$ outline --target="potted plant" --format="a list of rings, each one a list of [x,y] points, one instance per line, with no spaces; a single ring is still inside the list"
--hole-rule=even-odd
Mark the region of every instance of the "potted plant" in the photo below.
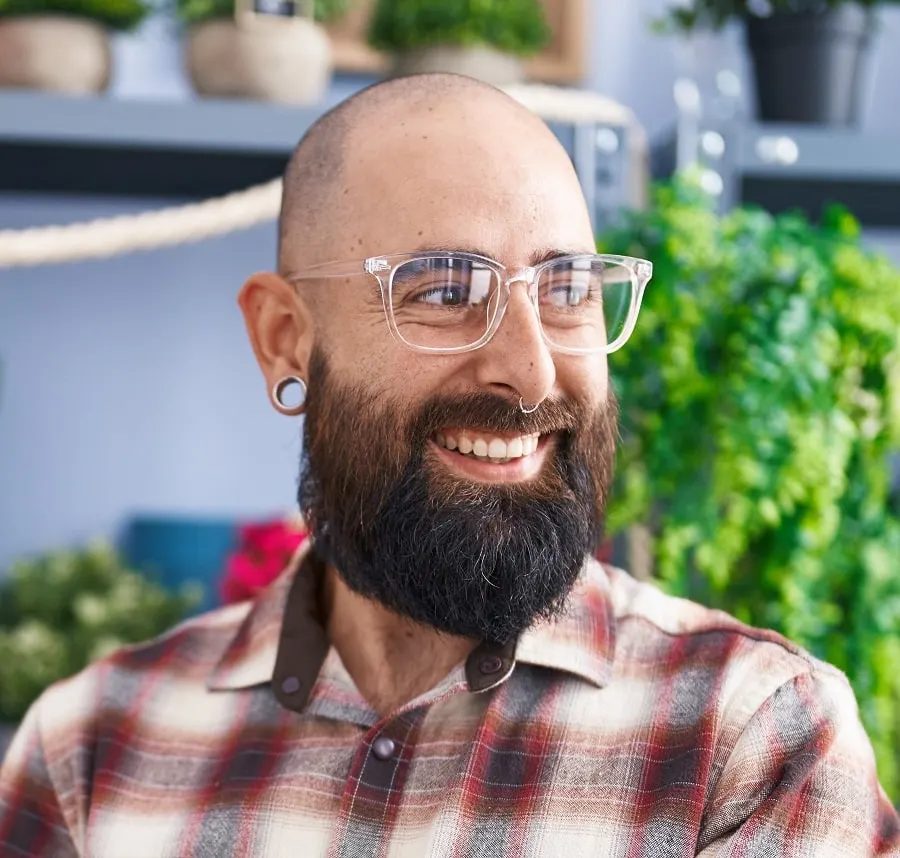
[[[540,0],[506,0],[502,2],[480,2],[476,0],[378,0],[370,21],[368,38],[371,46],[394,55],[394,75],[441,71],[464,74],[501,86],[519,82],[523,77],[522,59],[536,53],[548,43],[550,32]]]
[[[670,591],[727,611],[752,624],[773,628],[848,673],[876,751],[882,781],[895,800],[900,799],[900,504],[890,485],[900,434],[900,271],[886,258],[862,247],[857,223],[847,212],[835,208],[818,227],[799,214],[773,216],[746,206],[719,217],[693,178],[657,187],[650,209],[629,215],[621,229],[600,237],[600,247],[653,259],[655,275],[630,346],[611,357],[611,370],[621,403],[622,441],[608,524],[614,533],[637,523],[649,527],[654,576]]]
[[[864,104],[865,63],[875,30],[874,8],[889,0],[765,0],[691,0],[687,5],[672,10],[667,21],[676,30],[689,33],[700,27],[718,29],[735,20],[743,22],[756,85],[758,115],[761,120],[846,126],[859,124]]]
[[[189,76],[196,91],[205,96],[261,99],[293,104],[313,104],[319,100],[330,83],[332,67],[330,39],[319,23],[336,19],[345,12],[352,0],[241,0],[177,0],[177,14],[186,28],[186,63]]]
[[[185,617],[198,601],[198,594],[189,588],[175,594],[160,587],[145,576],[126,567],[113,549],[100,542],[80,551],[52,553],[14,565],[0,580],[0,726],[0,746],[8,741],[14,725],[21,720],[28,708],[48,686],[79,671],[91,662],[125,645],[152,639]]]
[[[0,0],[0,88],[25,88],[51,90],[73,94],[85,94],[103,91],[108,86],[111,68],[110,31],[123,31],[135,28],[151,10],[148,0]]]

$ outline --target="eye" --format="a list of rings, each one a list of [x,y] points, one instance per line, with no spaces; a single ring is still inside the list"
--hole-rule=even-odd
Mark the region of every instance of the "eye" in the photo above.
[[[541,290],[543,301],[547,304],[558,309],[583,307],[600,301],[601,295],[599,276],[589,268],[575,267],[578,263],[565,263],[548,271],[545,275]]]
[[[482,272],[467,259],[451,258],[426,258],[413,260],[400,266],[395,273],[393,287],[395,304],[413,305],[448,308],[467,306],[483,300],[481,293],[490,289],[491,272],[486,269]]]
[[[441,284],[422,290],[418,290],[412,298],[415,302],[444,306],[458,306],[464,303],[468,303],[468,288],[460,284]]]

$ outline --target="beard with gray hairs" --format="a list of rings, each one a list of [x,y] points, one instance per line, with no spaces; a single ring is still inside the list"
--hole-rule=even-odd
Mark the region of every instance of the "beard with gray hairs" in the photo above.
[[[606,495],[611,482],[617,436],[617,407],[612,391],[603,407],[592,411],[568,401],[548,399],[532,414],[525,414],[503,397],[485,392],[431,398],[406,420],[409,405],[336,380],[320,348],[311,357],[298,502],[312,535],[315,552],[333,566],[349,588],[400,615],[448,634],[505,644],[538,620],[558,615],[588,556],[602,539]],[[495,484],[474,482],[453,474],[435,459],[428,441],[447,426],[526,434],[558,432],[556,444],[538,477],[525,483]]]

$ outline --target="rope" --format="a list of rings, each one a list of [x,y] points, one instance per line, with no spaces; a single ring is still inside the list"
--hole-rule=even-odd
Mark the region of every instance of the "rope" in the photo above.
[[[0,268],[69,262],[115,255],[199,241],[273,220],[278,214],[281,198],[281,180],[279,179],[219,198],[209,199],[200,203],[61,226],[0,231]]]
[[[200,241],[274,220],[280,209],[282,185],[280,178],[236,193],[193,204],[66,225],[16,230],[0,230],[0,269],[94,259]],[[633,123],[632,114],[620,105],[595,93],[537,85],[517,85],[507,88],[507,92],[546,121],[574,124],[593,123],[627,126]]]

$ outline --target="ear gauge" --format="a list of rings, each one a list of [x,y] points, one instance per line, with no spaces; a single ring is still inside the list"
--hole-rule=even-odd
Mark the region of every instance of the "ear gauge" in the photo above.
[[[272,390],[272,400],[277,410],[281,413],[287,415],[298,415],[302,413],[305,407],[307,392],[307,386],[304,380],[297,376],[287,376],[277,381]]]

